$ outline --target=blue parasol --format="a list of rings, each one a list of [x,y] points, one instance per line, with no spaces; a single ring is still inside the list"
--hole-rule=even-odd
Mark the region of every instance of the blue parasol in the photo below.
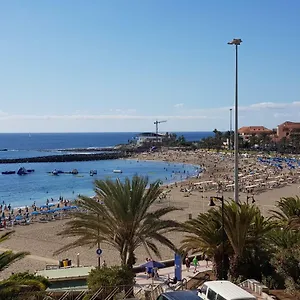
[[[33,215],[37,215],[41,213],[38,211],[34,211],[30,214]]]
[[[141,267],[148,268],[162,268],[166,265],[160,262],[154,261],[148,261],[148,262],[142,265],[141,266]]]

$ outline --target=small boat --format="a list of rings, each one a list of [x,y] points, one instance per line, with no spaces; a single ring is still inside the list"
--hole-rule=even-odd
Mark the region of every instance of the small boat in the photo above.
[[[18,175],[24,175],[28,174],[26,169],[23,167],[19,168],[19,170],[17,172]]]
[[[123,173],[123,171],[118,169],[116,169],[112,171],[114,172],[112,173]]]
[[[58,171],[57,170],[53,170],[55,171],[52,171],[52,175],[56,175],[57,176],[58,175]]]
[[[97,174],[97,170],[91,170],[90,172],[90,176],[96,175]]]
[[[27,172],[30,173],[34,172],[36,170],[32,169],[28,169]]]
[[[0,151],[3,151],[4,152],[9,150],[5,148],[4,149],[0,149]]]
[[[15,174],[17,172],[15,171],[3,171],[2,174],[5,175]]]
[[[71,172],[71,174],[76,175],[79,173],[77,169],[73,169]]]

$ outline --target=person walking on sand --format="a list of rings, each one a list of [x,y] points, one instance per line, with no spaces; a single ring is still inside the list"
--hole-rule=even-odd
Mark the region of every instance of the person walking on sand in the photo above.
[[[193,263],[194,269],[194,273],[196,273],[197,272],[198,260],[196,256],[194,256],[192,263]]]
[[[189,271],[191,264],[189,259],[188,256],[185,258],[185,263],[187,271],[189,272]]]

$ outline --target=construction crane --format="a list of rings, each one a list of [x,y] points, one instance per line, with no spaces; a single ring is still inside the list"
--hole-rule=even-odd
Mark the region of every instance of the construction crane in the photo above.
[[[160,123],[164,123],[168,121],[166,120],[158,121],[157,119],[154,123],[156,126],[156,144],[158,144],[158,137],[159,125]]]

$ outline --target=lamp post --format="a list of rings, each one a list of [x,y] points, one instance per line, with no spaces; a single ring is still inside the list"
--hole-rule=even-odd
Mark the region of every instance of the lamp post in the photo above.
[[[233,149],[232,148],[232,108],[230,108],[230,128],[229,143],[229,150]]]
[[[215,196],[211,196],[210,198],[210,202],[209,206],[215,206],[214,199],[217,200],[221,201],[222,205],[221,209],[222,215],[222,268],[221,270],[222,274],[222,278],[223,280],[225,276],[224,275],[225,253],[225,235],[224,218],[224,199],[223,195],[222,197]]]
[[[234,39],[227,44],[231,45],[235,45],[235,122],[234,143],[234,199],[237,204],[239,201],[239,194],[238,173],[238,139],[238,88],[238,46],[241,44],[242,40],[240,39]]]

